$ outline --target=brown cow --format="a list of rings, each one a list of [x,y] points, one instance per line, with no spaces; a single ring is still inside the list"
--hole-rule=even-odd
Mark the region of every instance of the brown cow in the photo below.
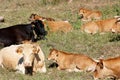
[[[72,31],[73,28],[71,24],[67,21],[55,21],[54,19],[50,18],[48,18],[42,17],[36,14],[31,14],[30,19],[28,19],[33,21],[36,20],[42,20],[45,26],[45,28],[49,33],[54,32],[58,32],[58,31],[66,33]]]
[[[46,30],[47,28],[47,31],[51,33],[52,32],[60,32],[58,31],[66,33],[72,31],[73,30],[73,26],[67,21],[44,21],[45,27]]]
[[[97,64],[96,68],[94,72],[94,76],[93,74],[94,77],[94,80],[102,79],[108,77],[114,78],[115,79],[113,80],[118,79],[120,78],[120,57],[114,57],[116,58],[111,58],[103,60],[102,58]]]
[[[80,8],[78,14],[80,15],[80,19],[82,19],[82,21],[87,21],[96,20],[100,20],[102,16],[102,13],[99,11],[94,11],[84,8]]]
[[[94,34],[98,32],[102,33],[107,32],[112,32],[113,25],[115,24],[118,18],[113,18],[109,19],[96,21],[92,21],[87,23],[82,26],[81,27],[81,31],[88,32],[86,33]]]
[[[48,60],[52,60],[58,64],[58,65],[57,69],[60,70],[66,70],[70,72],[73,71],[77,72],[81,71],[85,71],[92,72],[94,71],[96,66],[96,62],[92,59],[85,55],[81,54],[77,54],[69,53],[61,51],[55,50],[57,49],[52,49],[49,55],[48,56]]]

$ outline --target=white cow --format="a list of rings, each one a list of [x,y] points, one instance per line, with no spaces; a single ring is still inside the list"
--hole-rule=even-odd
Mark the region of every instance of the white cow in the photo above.
[[[39,45],[38,45],[34,43],[23,43],[25,44],[16,45],[12,45],[8,47],[6,47],[0,50],[0,66],[3,66],[1,67],[10,69],[14,70],[17,70],[23,73],[24,75],[25,73],[25,67],[33,67],[33,71],[31,72],[35,71],[33,72],[46,72],[46,68],[44,60],[44,58],[45,60],[44,55]]]

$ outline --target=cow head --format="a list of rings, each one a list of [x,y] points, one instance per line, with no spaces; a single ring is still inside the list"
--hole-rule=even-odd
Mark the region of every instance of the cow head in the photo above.
[[[114,76],[113,75],[113,71],[106,66],[103,60],[100,60],[98,63],[97,61],[96,68],[93,75],[94,79],[95,80],[97,80],[102,79],[107,77],[114,78],[116,77]]]
[[[83,19],[83,18],[87,19],[86,15],[87,17],[90,11],[91,13],[91,11],[85,8],[80,8],[78,13],[79,17],[79,19]]]
[[[95,72],[94,70],[94,80],[96,80],[102,77],[103,77],[102,74],[103,67],[103,63],[101,59],[98,63],[97,61]]]
[[[85,15],[86,11],[84,8],[80,8],[78,13],[79,17],[79,19],[85,18],[84,17],[84,13]]]
[[[33,64],[33,62],[35,58],[39,61],[40,59],[38,54],[40,50],[40,49],[39,45],[32,44],[26,43],[27,44],[23,44],[17,48],[16,52],[19,54],[22,54],[23,56],[23,63],[25,67],[31,67]]]
[[[48,60],[52,60],[56,62],[57,58],[58,58],[59,52],[57,50],[53,49],[51,49],[50,54],[48,56]]]
[[[45,39],[46,34],[47,36],[47,31],[45,31],[45,28],[43,22],[40,20],[36,20],[31,23],[31,24],[35,26],[33,28],[37,36],[38,41],[40,39]]]
[[[29,18],[30,21],[41,20],[43,20],[41,16],[39,16],[36,14],[31,14]]]

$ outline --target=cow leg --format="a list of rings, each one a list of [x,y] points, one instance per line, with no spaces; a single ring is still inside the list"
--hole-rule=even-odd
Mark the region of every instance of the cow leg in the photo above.
[[[66,69],[66,71],[71,72],[75,71],[73,70],[75,69]]]
[[[42,68],[41,67],[41,72],[45,73],[46,72],[46,68],[45,63],[44,61]]]
[[[33,70],[34,72],[38,72],[45,73],[46,71],[46,69],[45,62],[43,62],[39,61],[36,65],[35,64]]]
[[[63,66],[58,66],[57,69],[60,70],[66,70],[67,68]]]
[[[0,58],[0,65],[3,69],[4,67],[2,63],[3,61],[1,57]]]

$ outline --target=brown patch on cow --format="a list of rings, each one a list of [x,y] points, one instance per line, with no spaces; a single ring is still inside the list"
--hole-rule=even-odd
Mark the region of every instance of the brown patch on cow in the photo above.
[[[20,54],[23,52],[23,47],[21,46],[19,46],[16,51],[19,55]]]
[[[38,52],[39,54],[40,49],[39,49],[35,46],[33,46],[33,53],[37,54]]]

